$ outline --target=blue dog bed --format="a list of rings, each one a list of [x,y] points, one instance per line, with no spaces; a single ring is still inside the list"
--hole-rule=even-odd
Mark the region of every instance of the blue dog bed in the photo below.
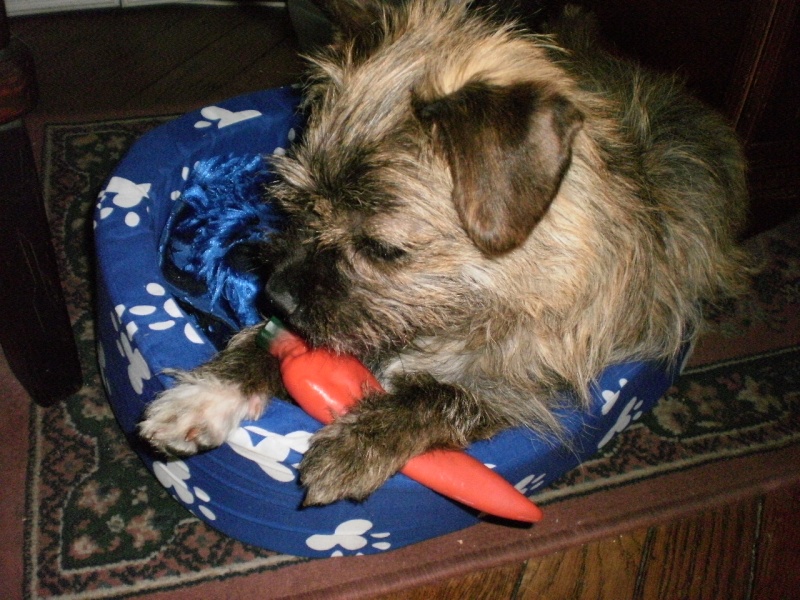
[[[164,369],[190,369],[210,359],[231,332],[257,318],[259,281],[237,272],[226,254],[255,231],[266,237],[281,221],[268,205],[256,202],[263,183],[270,179],[260,155],[283,151],[302,127],[296,90],[282,88],[244,95],[188,114],[149,132],[135,144],[107,182],[98,200],[95,217],[98,270],[98,322],[100,363],[109,401],[121,426],[144,463],[177,500],[198,517],[231,537],[271,550],[308,557],[380,553],[464,528],[479,522],[480,515],[398,474],[362,503],[343,501],[324,507],[303,508],[297,468],[310,436],[321,425],[287,400],[275,399],[259,421],[245,421],[221,448],[181,460],[167,460],[151,453],[136,437],[136,426],[147,404],[172,383]],[[592,391],[593,403],[587,412],[565,412],[562,417],[572,443],[569,449],[538,439],[525,429],[507,431],[467,450],[531,496],[596,452],[657,402],[677,373],[657,364],[631,363],[608,368]],[[226,198],[235,200],[225,211],[219,208]],[[231,215],[240,200],[248,207]]]

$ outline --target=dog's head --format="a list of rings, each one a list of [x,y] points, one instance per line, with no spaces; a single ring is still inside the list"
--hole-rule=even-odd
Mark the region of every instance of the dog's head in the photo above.
[[[307,99],[311,116],[302,142],[274,164],[280,180],[272,192],[289,217],[289,227],[271,244],[271,259],[276,263],[266,291],[285,316],[313,342],[363,356],[408,343],[417,336],[453,327],[461,316],[477,312],[492,287],[510,284],[494,280],[493,265],[520,249],[546,213],[569,166],[573,141],[583,119],[570,99],[571,82],[547,56],[542,46],[514,29],[468,13],[460,2],[420,0],[392,9],[374,0],[332,0],[327,6],[339,28],[333,44],[314,59]]]

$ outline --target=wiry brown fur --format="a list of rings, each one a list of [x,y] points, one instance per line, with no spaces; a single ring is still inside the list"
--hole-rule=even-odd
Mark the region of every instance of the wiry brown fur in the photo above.
[[[334,44],[315,58],[307,97],[311,115],[304,140],[274,165],[281,181],[271,192],[291,218],[289,227],[268,247],[266,259],[276,266],[266,289],[292,325],[313,343],[358,355],[374,369],[390,393],[373,396],[315,436],[300,468],[310,502],[329,502],[342,497],[364,498],[413,455],[437,446],[461,446],[521,422],[542,431],[558,431],[552,413],[553,391],[570,388],[585,400],[589,383],[609,364],[630,359],[672,359],[700,328],[702,304],[738,291],[743,284],[743,257],[733,241],[746,211],[744,164],[735,136],[719,117],[686,95],[679,83],[609,57],[593,46],[590,22],[568,10],[556,36],[535,36],[469,12],[460,2],[416,0],[394,10],[367,1],[331,0],[331,9],[343,25]],[[231,347],[192,375],[214,374],[241,392],[269,396],[250,361],[264,360],[247,331]],[[189,436],[152,415],[170,405],[173,414],[195,408],[174,401],[167,391],[142,425],[143,434],[161,448],[184,450],[221,443],[220,435],[205,437],[201,417]]]

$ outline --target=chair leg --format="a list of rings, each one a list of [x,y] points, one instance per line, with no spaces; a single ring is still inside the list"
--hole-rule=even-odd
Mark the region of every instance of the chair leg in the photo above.
[[[65,303],[29,139],[20,119],[0,127],[0,342],[11,369],[36,402],[47,406],[80,389],[82,378],[77,351]]]

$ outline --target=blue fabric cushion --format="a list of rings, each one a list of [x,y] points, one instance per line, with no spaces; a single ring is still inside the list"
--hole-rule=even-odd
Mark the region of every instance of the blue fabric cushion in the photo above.
[[[269,179],[259,155],[284,150],[302,126],[297,93],[291,88],[279,88],[234,98],[186,115],[151,131],[138,141],[112,174],[99,198],[95,215],[98,272],[98,320],[100,363],[109,400],[121,426],[145,464],[171,493],[195,515],[234,538],[275,551],[309,557],[379,553],[467,527],[479,521],[476,513],[398,474],[363,503],[343,501],[324,507],[300,508],[303,492],[297,480],[297,465],[319,423],[289,402],[276,398],[258,421],[245,421],[221,448],[182,460],[165,460],[151,454],[136,438],[135,428],[147,404],[172,383],[162,370],[169,368],[191,369],[209,359],[230,332],[259,316],[247,302],[257,294],[258,284],[227,290],[226,272],[221,274],[219,247],[208,249],[225,236],[226,223],[216,223],[215,240],[192,240],[192,236],[204,230],[204,208],[219,183],[214,175],[229,167],[242,178],[228,178],[235,199],[257,194],[261,183]],[[630,363],[609,367],[592,390],[593,403],[587,412],[565,412],[562,416],[571,446],[558,446],[539,439],[525,429],[511,430],[468,448],[470,454],[490,465],[530,497],[599,449],[653,406],[671,383],[676,372],[658,364]],[[280,222],[267,206],[244,217],[263,236]],[[217,263],[203,273],[204,259]],[[212,198],[211,211],[220,208]]]

